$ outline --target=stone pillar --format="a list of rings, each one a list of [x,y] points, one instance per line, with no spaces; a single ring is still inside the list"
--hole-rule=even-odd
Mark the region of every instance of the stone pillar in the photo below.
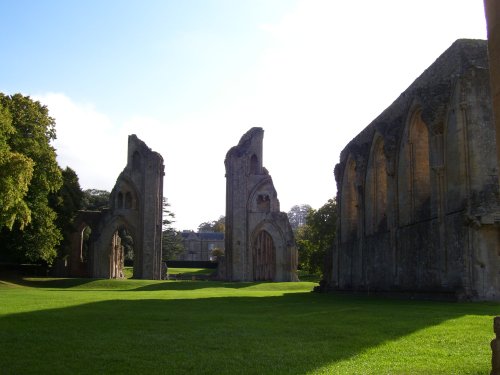
[[[494,317],[494,322],[493,326],[495,334],[495,338],[491,341],[492,357],[492,369],[489,375],[500,375],[500,316]]]
[[[495,121],[496,135],[497,145],[500,145],[500,2],[497,0],[484,0],[485,13],[487,25],[488,47],[489,66],[491,91],[493,110]],[[497,147],[497,157],[498,165],[500,165],[500,147]]]

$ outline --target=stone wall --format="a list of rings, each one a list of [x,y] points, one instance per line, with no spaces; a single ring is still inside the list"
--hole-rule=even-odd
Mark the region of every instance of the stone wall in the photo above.
[[[297,254],[292,231],[286,213],[280,212],[279,200],[271,177],[262,162],[263,137],[264,133],[261,128],[251,128],[241,139],[238,145],[229,150],[225,158],[226,174],[226,199],[225,260],[221,263],[225,268],[217,273],[224,279],[234,281],[297,281],[296,271],[297,267]]]
[[[343,290],[359,290],[389,292],[447,293],[463,298],[500,299],[500,269],[498,225],[498,174],[496,156],[495,129],[491,107],[486,42],[479,40],[458,40],[446,51],[389,107],[346,146],[335,169],[340,217],[331,273],[329,280],[331,288]]]
[[[484,0],[485,13],[487,23],[488,45],[488,52],[490,63],[490,67],[491,87],[493,108],[495,119],[495,124],[497,135],[497,144],[500,144],[500,2],[497,0]],[[497,157],[498,162],[500,165],[500,149],[499,147]]]
[[[127,165],[119,176],[110,196],[109,208],[99,212],[82,211],[77,220],[71,242],[72,251],[69,258],[69,271],[70,276],[105,278],[118,278],[123,277],[123,247],[117,235],[117,231],[125,228],[133,239],[134,253],[134,278],[147,279],[162,279],[161,270],[162,252],[161,248],[162,234],[162,209],[164,164],[161,155],[153,151],[135,135],[130,135],[128,141]],[[84,257],[82,245],[82,235],[84,227],[90,227],[92,232],[90,237],[88,254]]]

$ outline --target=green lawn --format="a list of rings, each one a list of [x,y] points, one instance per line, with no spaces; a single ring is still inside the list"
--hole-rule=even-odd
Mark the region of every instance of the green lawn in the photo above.
[[[313,282],[287,283],[231,283],[195,281],[94,280],[90,279],[44,279],[32,278],[19,281],[0,281],[0,374],[9,374],[488,374],[490,366],[490,341],[493,337],[492,317],[500,313],[500,303],[453,303],[391,300],[330,294],[311,293]]]
[[[212,275],[216,272],[216,269],[202,268],[177,268],[169,267],[168,272],[169,276],[178,275],[180,274],[186,276],[184,277],[191,276],[204,276],[208,277]],[[125,278],[129,279],[133,277],[133,267],[129,266],[124,267],[124,272]]]

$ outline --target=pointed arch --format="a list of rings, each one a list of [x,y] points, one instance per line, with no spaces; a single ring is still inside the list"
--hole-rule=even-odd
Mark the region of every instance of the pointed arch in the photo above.
[[[342,181],[341,204],[341,216],[342,220],[341,227],[341,241],[346,242],[348,241],[357,234],[358,212],[359,205],[356,184],[356,163],[352,155],[349,155],[345,166],[344,175]]]
[[[384,150],[384,139],[379,133],[375,133],[372,144],[369,159],[366,177],[365,190],[365,226],[367,234],[372,234],[380,230],[384,230],[387,226],[387,168],[386,170],[387,160]]]
[[[444,159],[446,183],[446,212],[452,212],[459,211],[465,207],[466,188],[467,175],[466,160],[467,148],[465,144],[466,135],[465,134],[465,121],[462,112],[452,108],[448,113],[444,135]]]
[[[258,157],[254,154],[253,154],[250,159],[250,174],[256,175],[254,174],[260,174],[259,166],[259,162]]]
[[[412,113],[405,129],[401,144],[399,157],[398,170],[398,195],[399,217],[400,225],[406,225],[418,221],[430,218],[431,185],[430,176],[430,147],[429,130],[427,124],[423,121],[421,109],[416,109]]]

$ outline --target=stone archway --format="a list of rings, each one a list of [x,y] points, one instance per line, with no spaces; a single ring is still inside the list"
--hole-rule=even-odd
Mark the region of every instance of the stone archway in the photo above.
[[[109,208],[99,211],[81,211],[79,221],[84,225],[88,225],[92,230],[88,264],[83,264],[81,253],[82,229],[78,225],[72,239],[72,251],[67,272],[72,276],[85,276],[107,278],[123,278],[123,244],[118,232],[122,228],[126,228],[133,240],[134,252],[134,278],[147,279],[162,279],[162,267],[161,232],[164,165],[161,155],[153,151],[142,141],[134,135],[130,135],[128,141],[128,161],[126,166],[119,176],[110,196]]]

